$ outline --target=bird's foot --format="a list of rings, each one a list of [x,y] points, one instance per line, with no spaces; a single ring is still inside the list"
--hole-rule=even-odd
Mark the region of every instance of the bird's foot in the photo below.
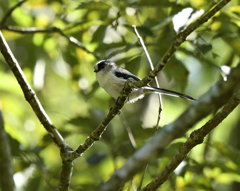
[[[119,97],[118,97],[115,103],[117,106],[118,104]],[[109,111],[110,113],[112,111],[113,107],[111,107]],[[121,113],[121,110],[119,110],[118,115],[122,114]]]

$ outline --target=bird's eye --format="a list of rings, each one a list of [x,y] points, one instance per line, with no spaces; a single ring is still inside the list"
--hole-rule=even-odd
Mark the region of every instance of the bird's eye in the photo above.
[[[98,70],[101,70],[105,68],[106,64],[105,62],[100,62],[98,65]]]

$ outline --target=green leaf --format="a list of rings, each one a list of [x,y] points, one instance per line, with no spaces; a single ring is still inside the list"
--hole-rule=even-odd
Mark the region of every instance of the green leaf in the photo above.
[[[205,54],[211,50],[212,50],[212,45],[210,44],[203,44],[199,46],[198,45],[198,49],[202,52],[201,53]]]
[[[92,42],[102,42],[105,36],[105,32],[106,32],[107,25],[102,25],[98,27],[98,28],[93,35]]]
[[[189,73],[187,69],[183,64],[183,63],[178,60],[174,57],[171,58],[171,59],[164,69],[164,73],[165,71],[170,80],[173,78],[175,79],[175,84],[176,82],[177,86],[181,87],[181,89],[182,91],[185,87],[187,83]]]
[[[138,32],[139,32],[146,36],[150,36],[153,37],[154,35],[152,31],[149,27],[145,27],[141,26],[143,27],[137,27]]]
[[[130,58],[130,60],[128,57],[126,61],[123,60],[123,61],[125,64],[125,69],[126,69],[135,75],[137,75],[138,71],[140,67],[141,59],[141,55],[137,55],[135,56]],[[122,64],[122,61],[121,62]]]
[[[150,36],[153,37],[154,35],[153,31],[148,27],[142,26],[138,27],[136,27],[138,32],[140,33],[140,37],[142,35],[146,36]],[[131,31],[133,32],[133,29],[131,25],[123,25],[126,27]]]
[[[33,177],[29,178],[27,183],[25,187],[25,189],[30,191],[31,190],[40,190],[39,188],[41,183],[42,177],[40,177],[38,173],[35,173]]]
[[[213,143],[213,146],[224,156],[228,158],[234,162],[235,164],[239,164],[240,162],[240,152],[239,150],[235,148],[225,144],[226,143],[218,142],[217,141]]]

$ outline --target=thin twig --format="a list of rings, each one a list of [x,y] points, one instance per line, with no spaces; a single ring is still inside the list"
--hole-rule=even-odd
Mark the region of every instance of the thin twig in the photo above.
[[[14,10],[20,6],[25,2],[28,0],[22,0],[24,1],[20,1],[14,6],[10,9],[8,11],[4,17],[3,18],[0,24],[0,29],[2,25],[3,26],[4,26],[7,20],[11,15]]]
[[[151,69],[152,70],[154,70],[154,67],[150,56],[144,43],[144,42],[139,34],[135,25],[132,25],[133,28],[135,33],[139,40],[143,48],[149,62]],[[158,126],[160,121],[161,116],[161,112],[163,109],[163,105],[162,100],[160,92],[158,95],[159,99],[159,106],[158,117],[156,127],[156,131],[158,130]],[[157,88],[159,88],[159,84],[156,75],[155,77],[155,81]]]
[[[64,33],[61,29],[57,28],[59,33],[63,36],[70,42],[74,44],[76,46],[84,50],[88,53],[92,54],[96,59],[101,60],[102,60],[102,57],[98,56],[96,53],[89,50],[80,42],[75,38],[74,37],[70,37]]]
[[[118,49],[111,52],[106,56],[109,60],[110,59],[118,54],[127,52],[129,50],[132,48],[141,46],[138,42],[137,43],[131,44],[125,44],[127,45],[123,48]],[[172,42],[175,38],[172,37],[170,38],[163,39],[157,42],[147,43],[144,44],[147,46],[154,46],[158,45],[162,43]]]
[[[115,23],[112,23],[111,27],[116,30],[114,31],[121,37],[124,44],[127,44],[127,42],[124,36],[124,35],[121,34],[117,29],[117,28],[119,25],[118,19],[119,19],[121,15],[120,16],[120,12],[118,12],[117,15],[117,20],[116,18]]]
[[[147,171],[148,167],[149,164],[147,164],[142,175],[141,180],[138,187],[137,191],[141,191],[141,188],[143,183],[144,177]]]
[[[60,29],[56,27],[46,28],[47,29],[42,28],[30,27],[24,28],[9,26],[2,26],[2,29],[18,33],[23,34],[27,34],[42,33],[50,33],[59,32]]]
[[[127,123],[127,122],[123,114],[121,113],[120,112],[120,116],[124,126],[127,132],[129,139],[134,150],[136,150],[137,146],[131,130]]]
[[[151,58],[144,43],[144,42],[139,34],[135,25],[132,25],[133,28],[135,33],[139,40],[142,46],[147,58],[150,65],[152,71],[154,68],[154,66],[153,66]],[[154,134],[157,132],[161,116],[161,112],[163,107],[162,101],[161,94],[158,94],[159,100],[159,105],[158,116],[156,126],[156,130]],[[140,190],[144,176],[146,171],[148,167],[148,164],[147,164],[144,171],[142,176],[141,183],[138,188],[138,190]],[[158,77],[155,77],[155,81],[157,88],[159,88],[159,84],[157,78]]]
[[[71,43],[76,46],[84,50],[88,53],[93,55],[96,59],[101,60],[102,60],[102,57],[98,56],[96,53],[89,50],[80,42],[75,38],[67,35],[59,28],[55,27],[47,28],[48,29],[34,28],[36,27],[21,28],[10,26],[2,26],[2,29],[19,33],[24,34],[44,33],[52,33],[56,32],[60,34],[64,37]]]
[[[118,54],[127,52],[127,51],[136,46],[136,44],[133,44],[129,45],[129,43],[126,47],[119,49],[116,50],[111,52],[107,57],[109,59],[110,59],[116,55]]]
[[[186,41],[187,36],[188,36],[195,30],[204,23],[206,22],[213,16],[228,3],[232,0],[221,0],[217,5],[208,12],[191,24],[185,29],[177,35],[177,38],[173,44],[164,55],[157,65],[155,66],[154,70],[150,71],[149,72],[147,76],[141,80],[133,83],[134,86],[137,87],[142,87],[146,85],[152,81],[165,66],[171,57],[183,42]]]
[[[126,44],[126,46],[124,48],[118,49],[114,51],[113,51],[106,57],[109,59],[110,59],[116,55],[124,52],[124,53],[128,51],[128,50],[132,48],[141,46],[138,42],[137,43],[131,44]],[[164,43],[171,42],[176,38],[170,37],[168,38],[167,38],[160,40],[156,42],[149,43],[145,43],[145,46],[154,46]]]

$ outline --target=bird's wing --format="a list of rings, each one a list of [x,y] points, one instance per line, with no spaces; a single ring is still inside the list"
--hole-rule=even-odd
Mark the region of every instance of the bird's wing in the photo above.
[[[120,78],[126,79],[127,81],[128,78],[132,78],[137,81],[140,81],[141,79],[128,71],[125,69],[120,67],[119,66],[118,71],[115,72],[116,76]]]

